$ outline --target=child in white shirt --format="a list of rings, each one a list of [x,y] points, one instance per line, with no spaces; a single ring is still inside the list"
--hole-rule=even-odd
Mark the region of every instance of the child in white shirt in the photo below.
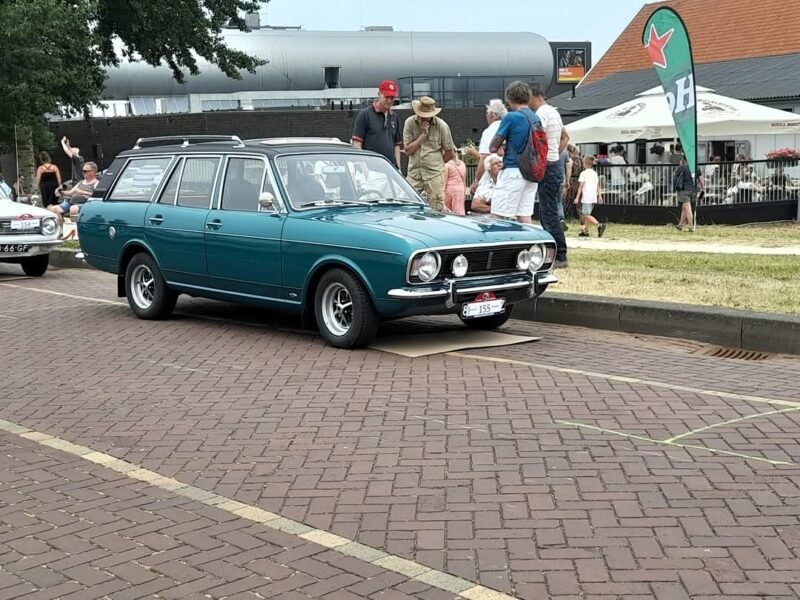
[[[598,175],[594,170],[595,159],[591,156],[584,157],[584,168],[579,177],[579,188],[573,204],[580,204],[581,228],[580,237],[589,237],[588,226],[590,223],[598,227],[598,237],[602,237],[606,228],[605,222],[601,224],[591,215],[595,204],[603,202],[602,197],[602,191],[600,188]]]

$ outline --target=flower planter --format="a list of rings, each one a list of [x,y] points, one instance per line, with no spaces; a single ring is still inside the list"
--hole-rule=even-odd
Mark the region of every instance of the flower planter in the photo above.
[[[783,159],[768,159],[768,167],[773,168],[789,168],[798,166],[800,163],[800,159],[794,158],[787,158]]]

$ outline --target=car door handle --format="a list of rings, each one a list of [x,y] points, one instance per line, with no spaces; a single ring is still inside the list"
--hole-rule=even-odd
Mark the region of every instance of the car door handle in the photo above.
[[[217,230],[221,228],[223,224],[218,218],[214,220],[206,223],[206,226],[208,229]]]
[[[161,215],[157,215],[149,218],[149,222],[154,225],[160,224],[163,223],[164,219]]]

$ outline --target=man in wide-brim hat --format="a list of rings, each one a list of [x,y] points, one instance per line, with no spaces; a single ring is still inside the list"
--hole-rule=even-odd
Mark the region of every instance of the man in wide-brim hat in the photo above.
[[[444,206],[445,170],[445,163],[455,156],[455,147],[450,129],[446,122],[437,116],[442,109],[437,107],[434,99],[428,96],[424,96],[417,100],[412,101],[412,105],[415,115],[408,118],[405,123],[403,136],[405,151],[409,158],[407,179],[418,192],[426,194],[429,203],[435,210],[442,210]]]

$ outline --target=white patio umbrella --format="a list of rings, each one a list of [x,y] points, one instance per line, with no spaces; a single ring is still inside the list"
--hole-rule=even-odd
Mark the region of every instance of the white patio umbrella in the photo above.
[[[639,139],[650,140],[677,138],[677,134],[666,97],[661,87],[657,87],[640,94],[630,101],[567,125],[571,143],[627,142]],[[706,138],[712,137],[765,134],[800,134],[800,115],[716,94],[712,90],[697,86],[698,117],[698,136]]]

